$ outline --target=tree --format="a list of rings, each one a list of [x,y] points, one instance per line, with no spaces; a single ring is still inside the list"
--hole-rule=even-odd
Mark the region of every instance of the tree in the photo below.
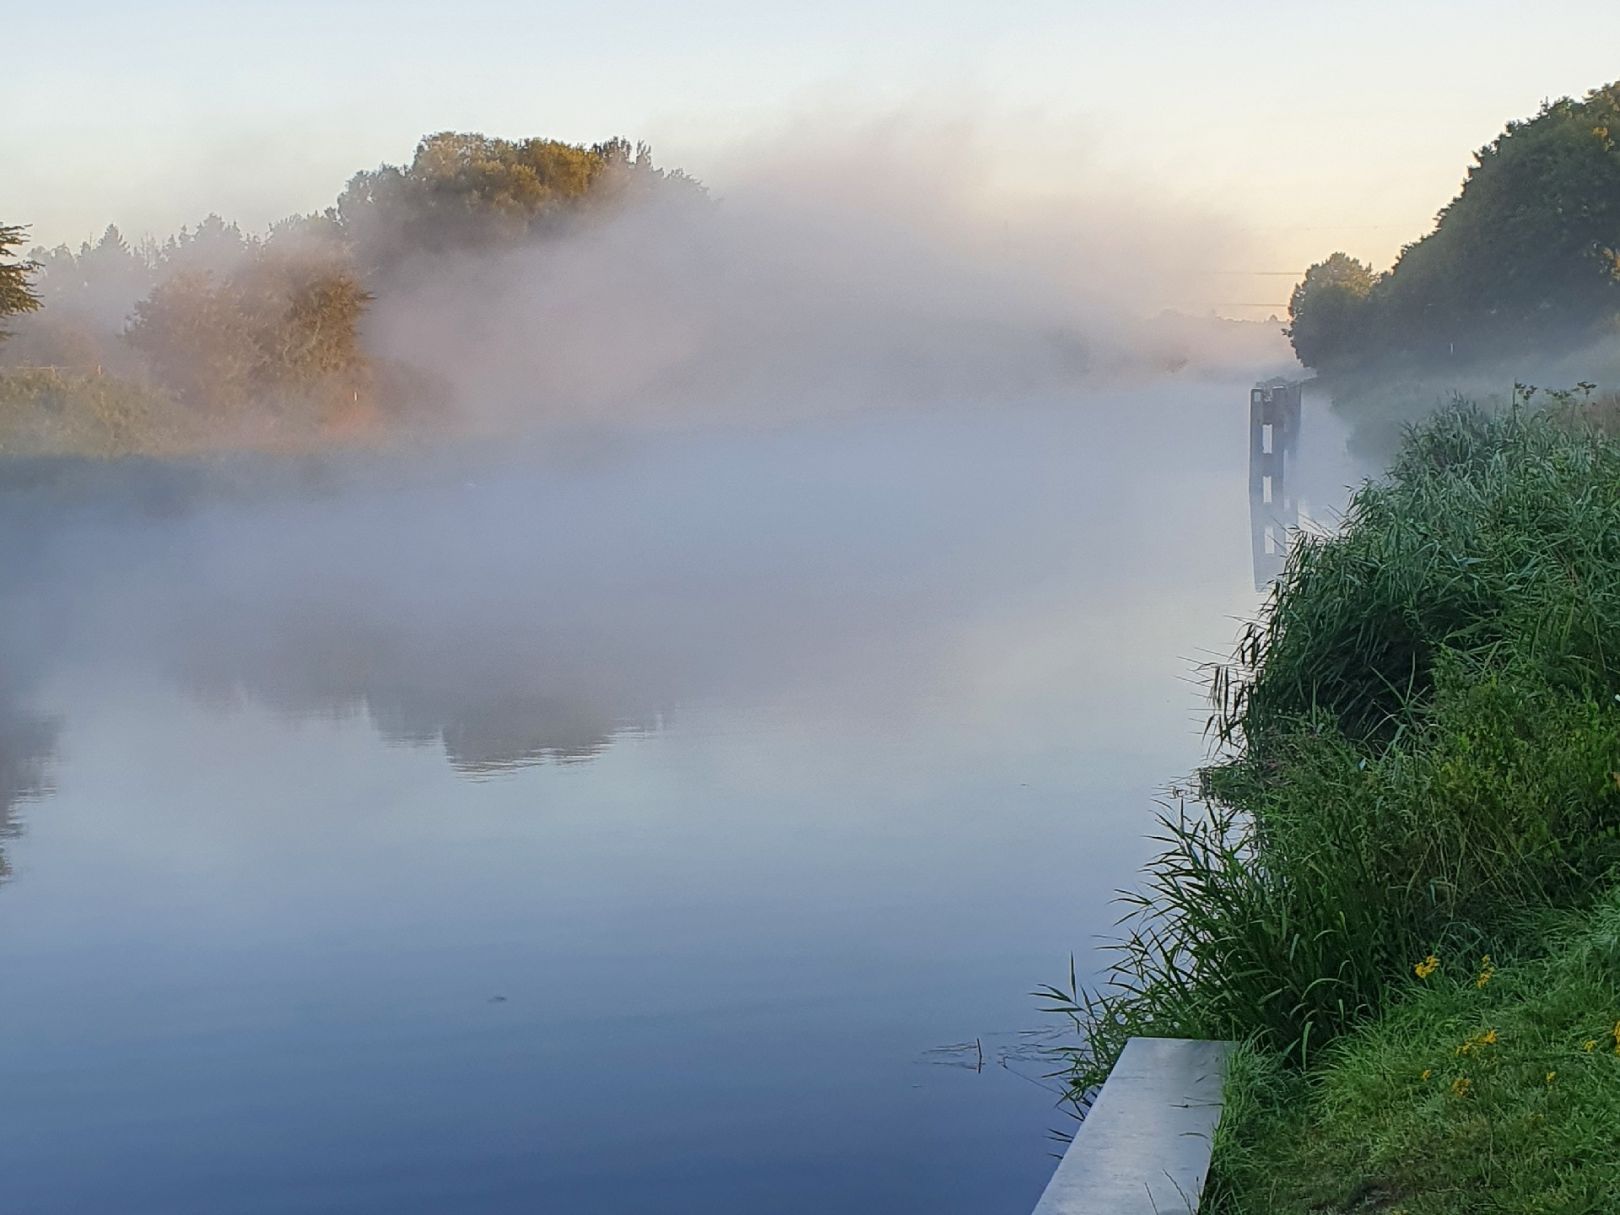
[[[311,246],[280,247],[271,242],[229,282],[258,350],[259,360],[254,373],[255,392],[322,405],[357,396],[369,376],[367,360],[361,348],[359,325],[373,295],[364,289],[346,259],[337,251]]]
[[[21,241],[22,229],[0,227],[0,297],[0,317],[46,305],[46,316],[22,326],[6,354],[112,380],[126,378],[170,407],[169,421],[200,428],[220,421],[215,439],[267,434],[356,433],[381,421],[381,402],[391,416],[441,409],[449,397],[448,380],[413,366],[368,357],[360,327],[375,292],[457,270],[457,261],[499,254],[615,216],[646,200],[704,200],[707,192],[691,176],[655,166],[649,146],[617,138],[589,146],[539,138],[507,140],[474,133],[442,132],[421,139],[409,163],[357,173],[325,213],[285,219],[260,238],[213,214],[160,244],[149,237],[134,246],[112,225],[95,242],[32,251],[29,261],[6,264],[3,259]]]
[[[217,416],[238,414],[251,404],[283,409],[312,406],[321,412],[355,400],[369,381],[369,366],[360,345],[359,322],[371,298],[339,253],[286,242],[263,245],[233,273],[221,279],[204,272],[184,272],[167,279],[137,304],[126,335],[130,344],[144,355],[152,374],[184,403]]]
[[[258,240],[243,234],[235,222],[227,223],[219,214],[209,214],[192,229],[182,227],[177,235],[171,237],[158,249],[157,269],[162,276],[184,273],[203,273],[219,276],[228,274],[238,267],[258,246]]]
[[[1305,283],[1296,294],[1304,308],[1294,322],[1296,352],[1307,365],[1321,367],[1351,356],[1384,361],[1485,358],[1583,345],[1620,319],[1620,82],[1594,90],[1578,101],[1568,98],[1545,104],[1531,120],[1509,122],[1499,137],[1478,152],[1457,196],[1439,213],[1432,231],[1403,249],[1393,267],[1363,290],[1363,278],[1350,272],[1350,259],[1319,276],[1321,308]]]
[[[39,267],[37,290],[46,308],[59,318],[70,315],[74,323],[109,338],[121,330],[135,302],[147,294],[155,283],[155,267],[148,249],[131,248],[116,226],[109,225],[96,243],[84,242],[76,255],[65,244],[52,249],[35,249],[30,255]]]
[[[567,223],[594,211],[599,212],[638,191],[661,189],[699,197],[704,189],[687,174],[655,168],[649,147],[617,139],[587,147],[539,137],[513,141],[473,133],[441,132],[422,138],[408,167],[386,165],[353,176],[330,214],[366,269],[386,271],[412,255],[508,247],[528,239],[561,231]]]
[[[32,260],[15,258],[15,254],[22,246],[27,230],[22,226],[0,224],[0,318],[32,312],[41,308],[41,301],[33,286],[33,274],[37,267]],[[0,340],[10,335],[6,330],[0,330]]]
[[[1357,354],[1364,334],[1364,312],[1375,278],[1370,266],[1339,251],[1324,261],[1311,266],[1292,293],[1289,304],[1290,326],[1286,331],[1301,362],[1315,368],[1331,367]]]
[[[261,357],[237,294],[204,272],[182,272],[159,284],[147,298],[137,303],[125,335],[129,343],[144,356],[153,375],[182,402],[218,415],[239,411],[251,396],[253,375]]]

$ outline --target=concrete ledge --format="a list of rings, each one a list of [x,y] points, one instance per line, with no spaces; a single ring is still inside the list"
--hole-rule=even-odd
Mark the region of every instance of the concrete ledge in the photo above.
[[[1196,1212],[1209,1166],[1214,1130],[1220,1118],[1225,1067],[1232,1043],[1199,1040],[1132,1038],[1083,1121],[1035,1209],[1034,1215],[1161,1215]]]

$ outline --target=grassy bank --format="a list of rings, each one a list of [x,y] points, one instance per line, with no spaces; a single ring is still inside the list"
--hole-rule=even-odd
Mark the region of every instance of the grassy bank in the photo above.
[[[1542,919],[1512,956],[1485,962],[1465,955],[1445,959],[1380,1016],[1328,1046],[1319,1065],[1304,1073],[1286,1068],[1276,1054],[1252,1045],[1240,1054],[1227,1088],[1231,1104],[1218,1139],[1211,1211],[1278,1214],[1289,1212],[1404,1212],[1415,1215],[1491,1212],[1598,1213],[1620,1208],[1620,898],[1605,893],[1591,910]]]
[[[174,402],[150,386],[114,376],[51,367],[47,368],[0,368],[0,456],[76,455],[106,459],[134,452],[164,453],[181,448],[183,428],[180,412]]]
[[[1338,535],[1302,542],[1232,665],[1215,672],[1213,729],[1226,749],[1164,821],[1164,852],[1150,869],[1109,989],[1047,993],[1084,1025],[1092,1047],[1073,1061],[1076,1090],[1095,1084],[1131,1033],[1233,1038],[1244,1043],[1214,1164],[1211,1203],[1223,1212],[1620,1210],[1620,1055],[1620,898],[1611,892],[1620,846],[1620,445],[1574,411],[1489,417],[1462,406],[1444,412],[1409,437],[1386,479],[1357,493]]]
[[[171,458],[247,452],[309,454],[347,448],[362,448],[409,436],[413,428],[431,434],[443,414],[442,399],[429,400],[437,386],[408,379],[393,365],[380,365],[364,392],[333,384],[318,384],[305,392],[285,392],[207,408],[186,403],[148,377],[113,374],[86,368],[0,366],[0,458]]]

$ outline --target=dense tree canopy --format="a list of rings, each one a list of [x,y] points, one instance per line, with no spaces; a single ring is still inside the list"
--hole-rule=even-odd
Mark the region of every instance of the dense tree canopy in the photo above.
[[[1339,251],[1308,270],[1303,281],[1293,289],[1289,307],[1291,322],[1288,332],[1300,360],[1310,366],[1330,366],[1353,354],[1365,322],[1364,306],[1375,280],[1370,266]]]
[[[649,148],[618,139],[587,146],[539,138],[505,140],[472,133],[443,132],[423,138],[409,164],[359,172],[325,213],[289,218],[258,238],[215,214],[161,242],[149,238],[133,245],[111,224],[94,243],[33,249],[28,260],[15,260],[25,230],[0,225],[0,318],[34,311],[5,350],[19,400],[79,393],[84,403],[128,395],[169,405],[173,432],[251,434],[344,430],[386,411],[417,412],[443,397],[438,377],[373,357],[365,348],[361,321],[375,294],[398,287],[405,267],[440,258],[428,274],[473,254],[493,256],[564,233],[640,199],[701,200],[704,187],[682,172],[655,167]]]
[[[253,401],[281,407],[337,404],[360,393],[368,374],[359,339],[359,322],[370,297],[341,257],[267,247],[253,251],[233,273],[218,279],[207,271],[185,271],[167,279],[137,304],[127,330],[128,342],[145,355],[154,374],[186,404],[218,410],[239,410]]]
[[[1390,271],[1367,282],[1356,262],[1340,254],[1312,268],[1292,301],[1292,334],[1300,360],[1319,368],[1381,360],[1463,360],[1578,344],[1614,327],[1620,308],[1620,86],[1613,83],[1578,100],[1566,99],[1546,104],[1533,119],[1510,123],[1497,139],[1479,151],[1458,196],[1440,212],[1434,230],[1403,250]]]
[[[661,187],[699,195],[703,188],[683,173],[655,168],[648,147],[618,139],[587,147],[539,138],[512,141],[471,133],[441,132],[422,139],[409,166],[386,165],[353,176],[329,216],[368,270],[386,269],[409,255],[501,246],[556,233],[569,221],[615,203],[629,193]]]

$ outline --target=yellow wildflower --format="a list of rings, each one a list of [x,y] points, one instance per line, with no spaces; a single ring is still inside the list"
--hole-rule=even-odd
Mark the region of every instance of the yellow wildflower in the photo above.
[[[1419,979],[1426,980],[1439,968],[1440,962],[1437,956],[1431,953],[1425,959],[1414,966],[1414,972]]]
[[[1463,1098],[1469,1095],[1471,1088],[1471,1081],[1466,1077],[1460,1077],[1452,1083],[1450,1091],[1454,1097]]]
[[[1595,1051],[1597,1044],[1596,1039],[1588,1039],[1583,1045],[1583,1050],[1588,1053]]]
[[[1548,1086],[1553,1085],[1556,1079],[1557,1073],[1556,1071],[1550,1071],[1546,1074],[1545,1081]]]
[[[1427,1068],[1422,1071],[1420,1079],[1426,1082],[1432,1077],[1432,1069]]]
[[[1477,1041],[1479,1045],[1495,1045],[1498,1040],[1498,1035],[1496,1030],[1493,1028],[1478,1036]]]
[[[1480,971],[1476,979],[1476,988],[1482,988],[1494,978],[1495,969],[1489,954],[1482,956],[1480,967]]]

